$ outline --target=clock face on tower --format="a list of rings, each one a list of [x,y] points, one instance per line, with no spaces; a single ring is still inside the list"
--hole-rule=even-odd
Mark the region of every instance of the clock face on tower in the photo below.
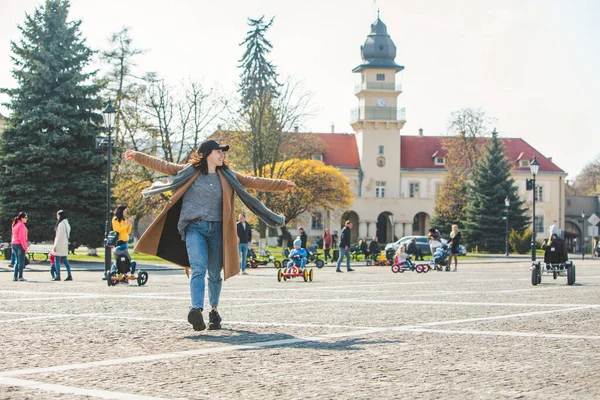
[[[385,108],[387,106],[387,102],[385,98],[377,98],[376,102],[376,106],[379,108]]]

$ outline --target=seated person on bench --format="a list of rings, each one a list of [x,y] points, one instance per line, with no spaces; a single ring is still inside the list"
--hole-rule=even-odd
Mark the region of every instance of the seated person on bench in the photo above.
[[[112,265],[111,272],[115,271],[119,273],[124,274],[130,273],[131,275],[135,275],[136,266],[136,262],[131,260],[131,256],[128,252],[128,243],[122,240],[117,241],[117,245],[114,249],[114,255],[115,261]]]
[[[298,237],[293,243],[294,248],[292,250],[289,255],[290,260],[287,265],[288,268],[293,266],[293,265],[301,269],[306,265],[307,261],[307,253],[305,249],[301,247],[301,241]]]
[[[417,245],[415,237],[412,237],[407,247],[406,252],[407,254],[414,255],[416,261],[417,260],[423,260],[423,256],[421,250]]]
[[[555,224],[549,227],[549,236],[546,240],[545,238],[542,247],[545,251],[544,256],[544,263],[549,264],[562,264],[568,261],[568,254],[565,241],[558,235],[558,228]],[[547,268],[549,269],[549,265]]]
[[[378,242],[377,237],[373,237],[373,238],[369,245],[369,252],[374,260],[377,259],[378,256],[380,252],[379,246]]]

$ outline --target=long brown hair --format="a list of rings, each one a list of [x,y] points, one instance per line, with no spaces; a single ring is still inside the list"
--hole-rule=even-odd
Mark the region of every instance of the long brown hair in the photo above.
[[[209,155],[206,155],[206,157],[202,155],[197,152],[193,152],[190,157],[189,159],[189,163],[195,167],[200,169],[200,173],[203,175],[207,175],[208,173],[208,167],[206,158]],[[217,168],[217,169],[221,168],[225,169],[229,168],[227,164],[223,160],[223,165],[218,167]]]
[[[20,220],[24,219],[22,218],[27,218],[27,214],[25,212],[21,212],[13,219],[12,226],[13,226]]]

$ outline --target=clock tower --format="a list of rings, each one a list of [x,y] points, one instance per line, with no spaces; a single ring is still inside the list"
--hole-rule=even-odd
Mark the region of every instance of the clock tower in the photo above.
[[[356,87],[355,93],[359,101],[358,108],[352,111],[351,121],[352,127],[355,131],[362,172],[361,186],[359,196],[367,198],[400,198],[400,131],[405,123],[404,108],[399,107],[397,100],[402,91],[401,85],[396,82],[396,74],[405,68],[395,62],[396,47],[387,32],[387,26],[378,18],[371,26],[371,31],[361,49],[362,64],[352,70],[360,76],[360,82]]]

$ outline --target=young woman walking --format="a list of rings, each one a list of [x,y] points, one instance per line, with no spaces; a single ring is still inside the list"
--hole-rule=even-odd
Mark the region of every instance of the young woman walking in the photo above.
[[[12,226],[12,232],[11,245],[12,251],[15,255],[14,270],[13,281],[26,281],[23,277],[23,271],[25,264],[25,259],[27,255],[28,245],[28,230],[25,224],[28,220],[27,213],[21,212],[13,219]]]
[[[64,281],[72,281],[71,267],[67,258],[68,254],[69,240],[71,229],[70,225],[68,221],[66,212],[62,210],[59,210],[56,215],[57,222],[55,226],[55,236],[53,248],[53,252],[55,261],[55,270],[56,274],[52,281],[61,281],[60,272],[60,262],[62,261],[65,265],[68,274]]]
[[[238,274],[240,269],[237,241],[234,192],[249,209],[270,226],[283,226],[285,222],[283,216],[274,214],[243,189],[248,188],[271,191],[278,191],[295,188],[295,184],[290,181],[246,176],[233,172],[224,161],[229,145],[220,145],[216,140],[208,140],[203,142],[192,156],[188,164],[178,164],[167,162],[140,152],[130,150],[125,153],[125,158],[170,176],[167,183],[155,182],[143,195],[151,195],[167,191],[174,191],[165,208],[137,242],[136,251],[157,256],[185,267],[191,266],[190,290],[191,298],[191,307],[188,313],[188,321],[197,332],[206,328],[202,313],[204,308],[205,277],[208,273],[208,294],[210,306],[208,329],[221,329],[221,318],[217,309],[222,286],[221,270],[227,279]]]

